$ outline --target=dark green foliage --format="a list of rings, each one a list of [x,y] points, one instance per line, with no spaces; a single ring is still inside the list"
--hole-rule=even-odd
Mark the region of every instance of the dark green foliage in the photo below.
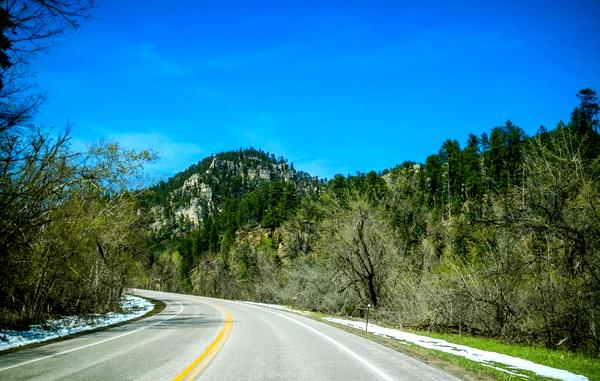
[[[442,162],[439,155],[430,155],[426,160],[423,170],[423,174],[424,180],[422,184],[423,188],[423,192],[426,196],[426,201],[429,208],[440,208],[443,204],[443,199],[444,185],[442,173]]]
[[[493,189],[498,193],[502,193],[522,184],[522,171],[523,153],[525,138],[525,134],[522,129],[507,121],[505,126],[493,128],[490,139],[490,148],[488,153],[489,175],[493,182]]]
[[[599,123],[598,117],[600,112],[600,108],[598,102],[597,93],[591,89],[587,88],[579,91],[577,95],[580,101],[580,105],[572,112],[572,122],[574,127],[578,134],[582,136],[590,134],[598,129]]]
[[[443,175],[445,186],[443,198],[445,201],[449,215],[458,208],[463,198],[462,196],[464,188],[463,174],[464,174],[461,149],[459,143],[455,140],[446,140],[443,144],[439,152],[439,156],[444,166],[443,171]]]
[[[467,146],[463,151],[463,161],[462,166],[464,178],[463,197],[463,201],[473,198],[481,197],[484,192],[484,186],[483,181],[484,175],[482,172],[482,162],[480,148],[479,150],[480,140],[476,135],[470,134],[468,139]]]
[[[263,227],[272,229],[280,226],[282,222],[286,220],[295,213],[295,209],[297,205],[297,194],[296,187],[290,183],[275,182],[270,184],[264,206],[265,212],[261,220],[261,226]]]
[[[594,90],[586,88],[580,91],[577,96],[580,100],[580,105],[571,113],[571,122],[568,127],[573,130],[580,140],[582,155],[585,161],[584,165],[590,165],[593,160],[600,154],[600,135],[598,134],[599,122],[598,117],[600,112],[598,104],[597,94]]]

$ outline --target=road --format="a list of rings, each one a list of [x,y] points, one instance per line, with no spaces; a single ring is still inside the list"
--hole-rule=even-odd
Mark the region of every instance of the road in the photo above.
[[[457,380],[447,373],[378,344],[301,315],[246,303],[178,294],[137,290],[137,294],[163,300],[167,306],[162,312],[147,318],[97,332],[38,347],[0,355],[0,380],[176,380],[197,378],[207,380]]]

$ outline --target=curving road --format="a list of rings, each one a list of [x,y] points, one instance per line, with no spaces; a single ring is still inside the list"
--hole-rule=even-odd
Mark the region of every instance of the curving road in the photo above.
[[[196,378],[210,380],[457,380],[454,376],[373,342],[303,316],[247,303],[170,293],[136,290],[137,294],[163,300],[167,306],[162,312],[153,316],[109,329],[38,347],[0,355],[0,380],[176,380]]]

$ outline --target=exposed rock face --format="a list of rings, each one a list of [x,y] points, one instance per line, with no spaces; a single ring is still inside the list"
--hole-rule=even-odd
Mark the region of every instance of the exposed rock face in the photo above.
[[[260,179],[268,181],[271,180],[271,173],[269,170],[265,169],[249,169],[247,172],[247,178],[252,181],[253,180],[260,180]]]
[[[201,221],[200,217],[203,212],[203,207],[199,204],[200,198],[192,198],[188,206],[180,208],[175,211],[175,216],[177,220],[182,219],[190,223],[195,226],[199,225]]]
[[[241,229],[236,231],[235,236],[235,241],[238,246],[243,243],[246,243],[253,247],[258,246],[264,239],[270,239],[277,244],[277,257],[284,258],[288,256],[288,251],[283,242],[284,240],[284,230],[281,228],[270,229],[259,227],[255,227],[250,229]]]
[[[163,215],[164,208],[161,206],[153,206],[149,211],[150,214],[152,218],[152,222],[150,225],[151,230],[154,231],[158,231],[167,226],[167,222]]]
[[[294,182],[301,187],[298,181],[308,184],[315,179],[302,172],[298,173],[283,159],[276,160],[274,156],[259,150],[249,149],[248,150],[227,152],[212,156],[206,158],[170,179],[151,188],[158,196],[153,199],[153,205],[148,211],[152,217],[151,228],[154,232],[167,227],[175,232],[195,227],[202,223],[203,216],[210,214],[221,209],[222,203],[229,197],[237,197],[241,194],[254,190],[264,182],[275,181]]]

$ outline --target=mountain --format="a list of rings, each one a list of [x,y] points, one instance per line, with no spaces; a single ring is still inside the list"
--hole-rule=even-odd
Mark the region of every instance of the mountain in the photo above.
[[[177,235],[198,227],[207,216],[223,211],[228,201],[239,203],[245,195],[261,190],[267,193],[271,187],[288,188],[299,195],[303,193],[316,191],[320,184],[319,180],[305,172],[295,170],[292,164],[282,157],[278,158],[274,155],[258,149],[251,148],[230,151],[208,156],[166,181],[162,181],[146,190],[142,197],[142,204],[149,215],[149,222],[151,230],[156,233],[164,232],[170,235]]]

